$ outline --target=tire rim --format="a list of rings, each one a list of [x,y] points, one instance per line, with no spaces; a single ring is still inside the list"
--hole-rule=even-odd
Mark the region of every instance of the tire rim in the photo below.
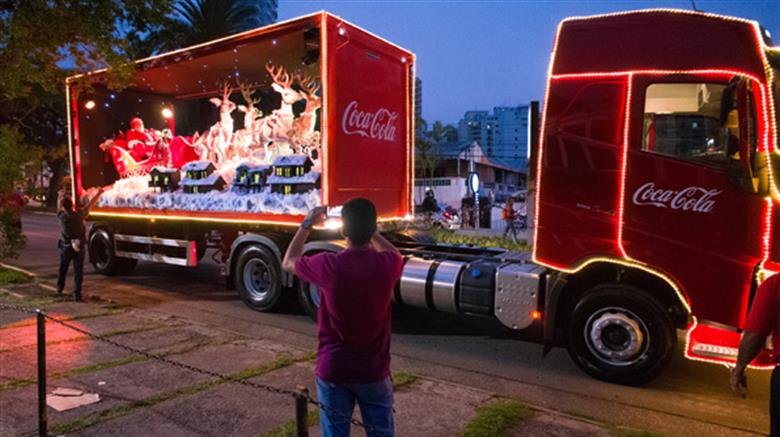
[[[315,309],[318,309],[320,305],[321,299],[321,298],[318,287],[315,285],[310,283],[309,286],[309,294],[312,305]]]
[[[106,244],[105,237],[101,236],[96,236],[93,241],[93,250],[92,252],[94,264],[99,270],[104,270],[107,268],[110,257],[110,251],[109,246],[110,245]]]
[[[272,284],[272,275],[268,265],[262,259],[254,258],[247,262],[243,270],[243,280],[244,286],[248,293],[251,300],[258,302],[265,300],[268,296],[271,290]]]
[[[624,308],[614,307],[602,309],[590,316],[585,326],[584,334],[586,344],[591,353],[601,361],[614,366],[629,366],[645,359],[650,343],[649,331],[644,321],[631,311]]]

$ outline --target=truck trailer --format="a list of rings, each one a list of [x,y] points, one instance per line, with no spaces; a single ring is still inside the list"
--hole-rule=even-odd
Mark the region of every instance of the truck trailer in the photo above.
[[[559,25],[552,50],[540,126],[530,130],[534,145],[528,184],[533,246],[529,253],[435,243],[421,233],[394,230],[386,233],[406,258],[403,274],[394,291],[394,304],[462,315],[493,318],[512,331],[538,327],[545,350],[564,343],[574,361],[588,374],[607,381],[638,386],[661,373],[675,351],[678,330],[685,330],[685,357],[724,365],[735,361],[741,331],[759,283],[780,269],[780,243],[775,236],[779,145],[777,136],[780,53],[757,22],[693,11],[657,9],[566,19]],[[350,197],[367,197],[377,205],[380,220],[401,229],[414,212],[414,54],[325,11],[138,61],[134,80],[121,91],[111,89],[108,70],[67,79],[72,196],[83,200],[105,190],[91,214],[88,250],[95,271],[110,275],[128,273],[139,260],[195,267],[211,247],[229,286],[234,286],[250,309],[273,312],[284,300],[297,298],[306,312],[316,320],[319,290],[280,270],[281,260],[290,238],[310,207],[328,205],[330,217],[306,245],[305,254],[344,249],[337,209]],[[772,350],[764,350],[751,366],[769,368]]]

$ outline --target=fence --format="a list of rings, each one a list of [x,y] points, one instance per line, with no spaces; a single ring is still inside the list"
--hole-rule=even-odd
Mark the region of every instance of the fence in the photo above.
[[[149,359],[182,369],[222,380],[281,395],[294,397],[295,402],[296,434],[300,437],[308,437],[308,405],[310,404],[328,413],[347,420],[352,424],[366,429],[367,434],[373,436],[384,436],[385,434],[350,416],[344,415],[311,397],[307,389],[300,387],[297,391],[275,387],[250,381],[246,379],[229,376],[198,367],[176,361],[161,355],[150,353],[93,333],[60,319],[56,318],[37,308],[0,303],[0,311],[7,310],[36,315],[37,376],[38,398],[38,432],[41,437],[47,436],[48,427],[46,398],[47,392],[46,384],[47,380],[46,365],[46,320],[55,323],[86,336],[93,340],[102,342]]]

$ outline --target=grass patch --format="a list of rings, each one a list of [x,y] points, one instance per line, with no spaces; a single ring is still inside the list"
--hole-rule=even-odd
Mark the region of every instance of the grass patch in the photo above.
[[[615,427],[610,430],[610,434],[616,437],[663,437],[663,434],[658,433],[644,430],[640,430],[628,428],[620,427]]]
[[[419,378],[414,373],[401,371],[393,374],[392,379],[394,389],[403,388],[401,387],[407,386],[415,382]]]
[[[127,312],[127,310],[112,310],[102,312],[87,314],[70,317],[58,318],[58,320],[65,322],[83,320],[101,317],[117,315]],[[33,314],[31,318],[14,323],[2,326],[0,326],[0,330],[18,328],[36,325],[37,322]],[[47,321],[47,323],[55,323],[57,322]]]
[[[95,372],[145,360],[145,357],[138,355],[133,355],[119,359],[78,368],[59,372],[52,373],[47,375],[47,379],[51,381],[55,379],[66,378],[88,373]],[[0,385],[0,391],[15,389],[36,384],[37,379],[18,379],[7,382]]]
[[[508,399],[494,399],[479,407],[476,412],[475,416],[467,423],[460,437],[502,436],[508,430],[530,417],[533,413],[529,408],[519,401]]]
[[[166,327],[162,325],[157,325],[155,326],[151,326],[120,330],[111,331],[104,333],[96,334],[108,338],[112,337],[146,332]],[[83,336],[66,339],[46,342],[47,347],[61,344],[81,342],[91,340],[89,336],[81,335]],[[37,344],[29,344],[6,349],[0,349],[0,353],[4,353],[11,352],[28,348],[35,347]]]
[[[32,282],[33,278],[30,276],[20,271],[3,267],[0,267],[0,286],[15,284],[19,284]]]
[[[213,379],[189,385],[144,399],[135,401],[102,411],[90,414],[71,421],[60,423],[49,427],[49,432],[54,435],[69,434],[100,423],[130,414],[140,408],[150,407],[179,397],[193,395],[233,381],[253,378],[304,360],[303,358],[295,358],[288,355],[279,355],[271,362],[249,368],[227,376],[229,380],[219,379]]]
[[[451,230],[441,229],[434,229],[430,231],[431,237],[437,242],[441,243],[454,244],[471,245],[481,247],[494,247],[514,251],[531,251],[531,246],[523,242],[514,243],[513,241],[499,237],[494,236],[470,235],[463,235]]]
[[[291,420],[263,434],[263,437],[293,437],[297,436],[296,420]],[[320,422],[318,409],[314,410],[309,410],[307,417],[307,427],[317,426]]]

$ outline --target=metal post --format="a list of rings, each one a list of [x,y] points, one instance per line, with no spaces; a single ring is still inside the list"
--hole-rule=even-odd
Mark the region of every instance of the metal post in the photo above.
[[[38,429],[40,437],[47,437],[46,385],[46,349],[45,326],[45,319],[43,313],[37,309],[37,352],[38,374]]]
[[[298,387],[299,393],[295,398],[296,406],[296,433],[297,437],[309,437],[308,412],[308,389],[300,386]]]

